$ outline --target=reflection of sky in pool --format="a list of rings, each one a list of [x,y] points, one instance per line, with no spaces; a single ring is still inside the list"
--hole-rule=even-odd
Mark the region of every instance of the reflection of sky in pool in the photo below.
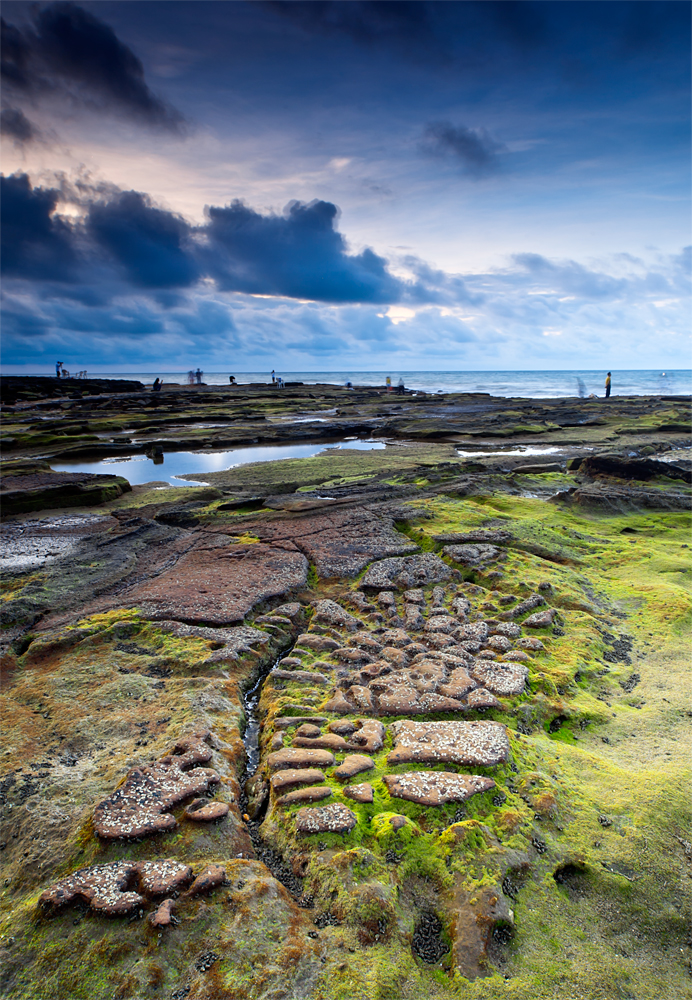
[[[170,482],[174,487],[195,485],[189,481],[175,478],[187,474],[199,474],[199,482],[203,482],[204,473],[222,471],[239,465],[283,459],[311,457],[330,448],[344,448],[362,450],[384,449],[386,444],[380,441],[351,439],[333,443],[292,444],[244,447],[231,450],[210,452],[166,452],[161,463],[142,455],[112,457],[90,462],[81,461],[50,463],[54,471],[116,474],[125,477],[133,486],[157,480]]]
[[[497,457],[508,457],[515,456],[519,457],[528,456],[545,456],[564,452],[564,448],[537,445],[533,446],[529,445],[527,446],[520,446],[513,448],[499,448],[492,451],[470,450],[456,449],[458,455],[464,458]]]

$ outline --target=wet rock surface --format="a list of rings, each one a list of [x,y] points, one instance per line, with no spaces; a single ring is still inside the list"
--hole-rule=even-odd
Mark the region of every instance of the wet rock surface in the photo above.
[[[138,486],[94,508],[10,515],[4,522],[2,703],[5,728],[0,775],[1,849],[5,873],[0,894],[0,993],[23,1000],[138,1000],[142,997],[414,996],[493,995],[508,982],[519,1000],[618,995],[624,982],[643,1000],[687,990],[686,838],[686,653],[680,638],[689,611],[688,482],[673,471],[627,466],[638,448],[662,466],[663,446],[684,447],[684,400],[514,401],[479,396],[402,399],[314,386],[287,390],[280,403],[270,390],[163,392],[156,407],[145,394],[17,403],[3,413],[24,475],[50,473],[33,455],[131,446],[89,437],[126,434],[137,452],[165,440],[190,450],[192,444],[306,437],[306,423],[273,419],[295,407],[325,414],[318,428],[354,427],[400,440],[371,456],[348,448],[311,459],[222,473],[213,487]],[[128,836],[101,837],[91,818],[101,803],[104,820]],[[548,462],[501,451],[555,446]],[[488,453],[471,462],[454,448]],[[583,462],[601,448],[606,464]],[[446,441],[428,443],[433,425]]]

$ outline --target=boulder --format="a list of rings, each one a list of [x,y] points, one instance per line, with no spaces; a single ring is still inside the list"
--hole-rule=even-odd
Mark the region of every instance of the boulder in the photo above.
[[[190,887],[187,891],[187,895],[194,896],[209,892],[215,888],[222,886],[226,881],[226,870],[221,864],[210,864],[203,869],[196,877]]]
[[[276,806],[287,807],[299,803],[306,803],[324,800],[332,795],[332,790],[327,786],[311,787],[299,788],[280,797],[276,801]]]
[[[313,605],[315,612],[315,620],[319,623],[330,626],[340,628],[346,628],[354,632],[361,627],[361,622],[347,611],[340,604],[328,599],[314,601]]]
[[[491,562],[497,558],[501,551],[494,545],[479,543],[481,544],[474,544],[447,545],[443,549],[444,554],[455,561],[467,566],[476,567],[481,567]]]

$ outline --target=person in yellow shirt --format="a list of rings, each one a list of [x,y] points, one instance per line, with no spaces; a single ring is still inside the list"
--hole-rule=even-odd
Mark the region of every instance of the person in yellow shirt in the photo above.
[[[605,384],[605,397],[608,398],[611,393],[611,372],[608,372],[606,377]]]

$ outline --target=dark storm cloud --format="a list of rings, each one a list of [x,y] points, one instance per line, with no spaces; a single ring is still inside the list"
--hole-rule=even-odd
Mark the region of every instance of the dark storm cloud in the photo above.
[[[283,215],[261,215],[239,201],[234,201],[229,207],[208,209],[209,222],[204,231],[209,241],[209,251],[206,255],[209,271],[222,289],[249,293],[277,295],[331,302],[395,302],[401,297],[401,284],[387,272],[385,260],[368,249],[355,256],[347,256],[344,238],[334,227],[338,209],[330,202],[314,201],[309,204],[294,202],[288,205]]]
[[[199,279],[199,272],[189,246],[190,227],[183,219],[173,213],[154,207],[146,196],[134,191],[120,192],[109,202],[92,204],[86,222],[86,230],[96,243],[111,256],[124,271],[132,285],[147,288],[180,288],[194,284]]]
[[[35,98],[44,94],[68,91],[71,98],[87,106],[119,112],[153,126],[179,129],[183,120],[181,115],[152,92],[146,83],[142,63],[127,45],[121,42],[109,26],[81,7],[70,3],[55,3],[32,12],[32,25],[24,30],[2,21],[2,74],[4,83],[15,91]]]
[[[155,206],[145,194],[109,187],[81,188],[32,188],[26,174],[3,178],[3,270],[9,277],[74,284],[81,298],[90,283],[99,289],[124,284],[131,288],[165,292],[188,288],[203,278],[212,278],[220,290],[340,303],[389,303],[399,301],[407,286],[389,273],[386,261],[369,249],[350,256],[343,236],[335,229],[338,207],[325,201],[291,202],[282,214],[262,215],[238,200],[225,207],[208,207],[206,225],[193,227],[177,214]],[[60,201],[71,201],[84,213],[80,221],[69,224],[59,217]]]
[[[464,172],[475,177],[486,176],[497,171],[500,165],[499,154],[505,151],[506,147],[494,139],[483,129],[472,129],[461,125],[455,126],[448,122],[434,122],[426,127],[421,144],[421,151],[429,155],[454,158],[462,167]]]
[[[27,174],[0,178],[2,219],[1,235],[2,247],[2,271],[9,276],[42,281],[66,281],[74,279],[76,258],[73,245],[74,233],[69,224],[52,216],[60,196],[58,190],[36,188],[32,189]]]
[[[8,107],[2,110],[0,117],[0,134],[12,138],[17,145],[24,145],[38,138],[40,134],[40,130],[25,116],[21,109]]]

